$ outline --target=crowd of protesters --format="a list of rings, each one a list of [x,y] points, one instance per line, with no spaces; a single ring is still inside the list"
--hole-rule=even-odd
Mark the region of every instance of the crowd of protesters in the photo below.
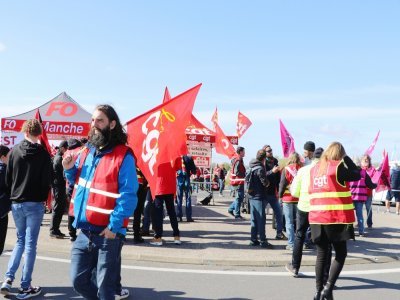
[[[71,258],[71,281],[76,292],[87,299],[123,299],[129,297],[129,290],[121,288],[121,251],[127,234],[129,218],[133,216],[133,239],[136,244],[146,242],[142,237],[150,235],[150,224],[154,233],[150,245],[163,246],[163,220],[165,216],[165,209],[171,224],[174,245],[181,245],[179,222],[193,222],[192,203],[193,179],[198,190],[200,183],[217,191],[223,198],[227,173],[223,164],[219,165],[211,172],[196,167],[192,157],[186,155],[159,166],[153,196],[146,179],[136,164],[135,154],[127,145],[127,136],[114,109],[108,105],[100,105],[94,110],[88,141],[72,139],[60,143],[56,155],[51,159],[50,154],[38,142],[43,129],[39,121],[35,119],[27,120],[23,126],[24,140],[11,150],[0,144],[0,255],[4,248],[8,223],[8,212],[12,210],[17,236],[17,241],[11,255],[0,291],[6,295],[10,293],[23,253],[24,259],[20,288],[16,299],[27,299],[41,294],[41,288],[31,284],[40,228],[45,210],[44,204],[52,187],[54,199],[51,209],[52,215],[49,234],[51,238],[63,239],[67,236],[59,229],[64,214],[68,209],[68,234],[72,243]],[[285,268],[296,278],[300,269],[303,249],[317,249],[316,270],[316,293],[314,299],[332,299],[333,288],[343,267],[347,253],[347,240],[354,238],[353,222],[357,219],[359,237],[365,236],[363,206],[367,212],[366,224],[369,228],[373,226],[371,205],[372,201],[372,191],[377,185],[371,181],[375,171],[368,155],[362,157],[358,166],[347,156],[343,146],[337,142],[331,143],[326,149],[316,148],[314,142],[308,141],[304,146],[303,156],[295,152],[289,156],[284,166],[280,166],[270,145],[263,146],[250,162],[247,171],[244,162],[245,148],[238,146],[232,162],[229,178],[233,200],[227,212],[238,220],[244,219],[241,214],[244,199],[248,198],[251,218],[249,246],[273,249],[273,245],[267,240],[265,230],[267,204],[274,212],[273,224],[276,231],[275,240],[287,240],[286,249],[292,252],[292,259]],[[400,214],[400,169],[396,164],[391,176],[392,189],[388,192],[387,202],[395,197],[397,214]],[[332,247],[335,251],[335,257],[331,265]]]

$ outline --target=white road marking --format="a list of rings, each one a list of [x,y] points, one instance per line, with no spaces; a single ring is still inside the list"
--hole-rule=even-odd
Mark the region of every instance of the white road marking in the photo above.
[[[218,275],[228,275],[251,276],[268,276],[283,277],[292,276],[287,272],[275,272],[247,271],[229,271],[209,270],[189,269],[171,268],[149,267],[140,266],[122,265],[122,269],[136,270],[154,272],[179,273],[205,274]],[[381,274],[400,273],[400,268],[394,268],[392,269],[381,269],[353,271],[342,271],[340,275],[364,275]],[[70,264],[72,262],[68,259],[57,258],[42,256],[36,256],[37,259],[41,260],[64,263]],[[315,272],[300,272],[301,275],[308,276],[315,276]],[[5,255],[11,256],[11,252],[4,252]]]

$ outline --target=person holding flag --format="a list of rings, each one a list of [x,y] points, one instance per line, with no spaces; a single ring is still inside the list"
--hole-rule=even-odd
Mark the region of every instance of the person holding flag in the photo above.
[[[367,188],[367,199],[365,203],[365,205],[367,213],[367,226],[368,228],[372,228],[373,223],[372,218],[373,214],[372,209],[372,199],[373,189]],[[376,172],[376,169],[372,166],[371,162],[371,158],[369,155],[365,155],[361,157],[361,169],[365,170],[371,179],[373,178]]]
[[[231,204],[228,209],[228,213],[235,217],[235,219],[242,219],[240,214],[240,210],[244,197],[244,180],[246,173],[246,169],[243,162],[243,159],[245,155],[245,147],[238,146],[236,150],[237,156],[232,159],[232,166],[230,176],[230,184],[237,190],[237,195],[235,199]]]

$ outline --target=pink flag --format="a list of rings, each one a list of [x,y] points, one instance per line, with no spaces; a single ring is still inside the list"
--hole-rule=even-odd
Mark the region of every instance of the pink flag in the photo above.
[[[164,94],[163,103],[167,102],[172,99],[171,98],[171,97],[168,89],[166,86]]]
[[[279,120],[280,124],[280,131],[282,147],[284,157],[287,158],[291,153],[295,152],[294,140],[293,138],[287,130],[281,120]]]
[[[380,130],[379,130],[375,138],[372,143],[366,151],[365,150],[365,155],[367,155],[371,156],[372,152],[373,152],[378,139],[380,134]]]
[[[243,114],[239,111],[238,113],[237,128],[237,134],[238,138],[241,138],[247,130],[252,124],[252,122]]]
[[[371,178],[373,182],[377,184],[376,192],[378,192],[390,189],[390,172],[388,154],[384,149],[383,155],[383,159],[381,164],[378,169],[375,173],[372,178]]]

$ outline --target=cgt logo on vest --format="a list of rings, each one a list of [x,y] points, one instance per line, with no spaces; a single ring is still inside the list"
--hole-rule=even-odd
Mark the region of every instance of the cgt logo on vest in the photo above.
[[[315,177],[313,183],[314,187],[319,188],[320,188],[328,184],[328,180],[326,175],[324,175],[320,177]]]
[[[159,153],[159,149],[158,142],[160,135],[164,130],[163,123],[163,118],[170,122],[175,122],[175,116],[168,112],[162,109],[151,114],[143,124],[142,127],[142,133],[147,136],[143,142],[142,149],[143,150],[141,156],[145,163],[148,163],[151,174],[154,175],[154,166],[157,161],[157,154]]]

